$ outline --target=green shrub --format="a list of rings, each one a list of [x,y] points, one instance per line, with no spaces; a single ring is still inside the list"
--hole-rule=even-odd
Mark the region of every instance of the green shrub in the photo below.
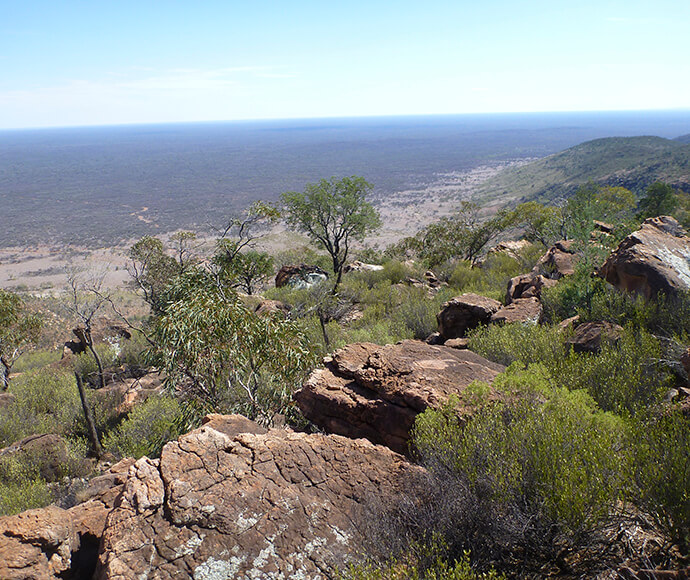
[[[4,516],[16,514],[29,509],[44,507],[52,503],[53,497],[45,481],[39,478],[34,479],[25,479],[21,481],[5,482],[0,481],[0,516]]]
[[[470,335],[470,348],[490,360],[506,365],[516,361],[526,365],[533,363],[541,363],[547,368],[555,386],[567,388],[572,391],[586,390],[603,410],[631,414],[659,401],[671,385],[672,377],[669,371],[660,365],[661,349],[657,340],[645,331],[629,326],[624,329],[620,341],[616,344],[603,344],[599,354],[574,353],[566,343],[567,334],[554,327],[512,324],[503,326],[493,325],[475,330]]]
[[[65,435],[75,433],[82,418],[82,411],[79,396],[73,376],[67,373],[38,369],[23,374],[12,382],[9,390],[14,396],[12,403],[3,409],[0,415],[0,446],[4,446],[33,434],[46,433],[55,433]]]
[[[545,325],[506,324],[508,325],[495,325],[481,326],[469,333],[470,347],[473,351],[493,361],[507,366],[516,361],[526,365],[533,363],[544,363],[549,368],[554,368],[566,357],[569,349],[565,342],[568,336],[556,328]]]
[[[15,373],[22,373],[46,366],[50,364],[55,363],[61,359],[61,351],[53,349],[50,350],[44,349],[24,353],[20,356],[12,367],[12,371]]]
[[[150,346],[142,333],[138,331],[134,331],[129,340],[122,340],[121,347],[118,357],[119,362],[129,368],[131,373],[137,374],[147,367],[144,353]]]
[[[134,408],[129,415],[119,426],[104,437],[103,444],[104,449],[120,457],[127,456],[139,458],[145,455],[151,457],[158,457],[165,443],[176,438],[183,433],[184,427],[181,420],[182,412],[179,402],[173,397],[164,395],[153,396]]]
[[[551,386],[548,373],[542,366],[525,370],[512,366],[497,387],[514,393],[506,403],[486,405],[463,427],[459,424],[455,410],[457,399],[440,410],[428,410],[417,418],[414,434],[414,443],[420,460],[438,480],[455,482],[455,495],[463,499],[465,510],[456,508],[458,512],[481,509],[475,520],[462,520],[463,527],[452,530],[453,537],[445,539],[480,553],[487,551],[481,543],[509,544],[527,551],[555,553],[563,542],[575,545],[608,519],[615,510],[622,493],[627,466],[621,454],[624,438],[624,424],[613,415],[600,411],[591,397],[582,391],[573,392]]]
[[[633,500],[643,510],[653,516],[656,522],[680,548],[682,553],[687,556],[690,552],[690,422],[680,411],[666,410],[662,414],[655,413],[635,421],[631,430],[630,445],[633,451],[634,481],[635,485]]]
[[[98,370],[96,362],[91,352],[87,351],[72,358],[74,371],[78,373],[84,381],[95,386],[98,384]],[[104,371],[115,366],[117,359],[117,350],[109,344],[105,343],[93,345],[100,359]]]
[[[336,577],[340,580],[505,580],[506,576],[498,573],[492,569],[487,572],[480,572],[474,569],[470,560],[470,555],[468,551],[457,560],[450,562],[439,555],[431,562],[426,565],[422,565],[416,562],[413,555],[381,564],[369,562],[349,565],[348,569]]]

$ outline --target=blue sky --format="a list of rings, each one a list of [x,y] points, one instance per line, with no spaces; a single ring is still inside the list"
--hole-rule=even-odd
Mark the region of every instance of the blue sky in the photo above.
[[[0,128],[250,119],[536,111],[690,109],[690,0],[554,0],[358,1],[340,2],[243,0],[151,1],[0,0]]]

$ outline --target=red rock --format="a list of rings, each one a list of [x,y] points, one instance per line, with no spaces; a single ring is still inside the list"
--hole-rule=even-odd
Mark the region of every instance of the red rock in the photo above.
[[[360,521],[367,496],[395,497],[403,482],[411,483],[424,472],[388,449],[362,440],[353,440],[331,435],[297,433],[274,429],[266,433],[237,433],[236,418],[228,417],[226,427],[218,416],[202,427],[165,446],[158,469],[152,461],[131,472],[120,503],[108,517],[96,578],[107,580],[137,578],[328,578],[361,548]]]
[[[566,342],[572,345],[574,352],[582,352],[599,353],[603,342],[611,344],[618,342],[623,331],[621,326],[603,321],[605,322],[592,322],[580,324],[576,327],[573,337]]]
[[[444,339],[464,337],[467,331],[480,325],[489,323],[492,315],[501,307],[501,303],[490,298],[471,293],[466,293],[443,304],[442,308],[437,317],[438,331]]]
[[[504,324],[513,323],[537,324],[540,320],[542,315],[542,304],[538,298],[533,296],[526,298],[518,298],[514,300],[508,305],[500,308],[491,318],[491,322]]]
[[[529,273],[512,278],[508,284],[506,295],[506,304],[509,304],[515,300],[522,298],[529,298],[533,297],[540,298],[542,289],[552,287],[556,285],[557,281],[546,277],[542,275],[533,273]]]
[[[294,397],[306,418],[327,431],[354,438],[365,437],[371,441],[383,444],[398,452],[406,453],[412,426],[417,415],[430,407],[437,408],[446,402],[451,395],[461,395],[466,387],[474,380],[490,382],[505,368],[470,351],[430,345],[422,342],[409,340],[393,345],[380,346],[369,343],[352,344],[336,351],[327,361],[325,368],[315,370]]]
[[[640,294],[649,299],[661,293],[671,297],[681,291],[690,289],[690,239],[676,220],[668,216],[662,216],[645,220],[640,229],[626,237],[599,270],[599,275],[619,289]]]
[[[567,241],[559,241],[552,247],[539,259],[532,272],[536,275],[541,275],[547,278],[556,280],[574,273],[574,267],[577,262],[577,256],[574,251],[574,243],[571,239]]]
[[[286,265],[280,268],[276,276],[275,281],[276,287],[290,286],[297,288],[306,288],[325,280],[328,278],[327,272],[316,266],[312,266],[303,264],[297,265]]]

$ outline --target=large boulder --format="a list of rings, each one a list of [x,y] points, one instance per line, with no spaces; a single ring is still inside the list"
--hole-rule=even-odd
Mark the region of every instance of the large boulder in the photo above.
[[[620,339],[623,332],[623,328],[616,324],[603,321],[599,322],[593,322],[583,323],[576,326],[573,336],[566,342],[572,346],[574,352],[584,353],[583,352],[596,354],[600,352],[603,344],[616,344]]]
[[[355,261],[344,266],[343,273],[354,272],[358,272],[381,271],[385,269],[382,265],[370,264],[359,261]]]
[[[542,289],[552,287],[557,284],[557,280],[549,278],[537,273],[533,272],[514,277],[508,283],[506,294],[506,304],[510,304],[515,300],[527,298],[535,298],[540,299]]]
[[[100,542],[108,515],[122,491],[132,460],[123,460],[110,468],[106,473],[92,480],[79,496],[83,502],[67,510],[55,505],[26,511],[17,515],[0,518],[0,577],[4,580],[34,579],[91,578],[95,568]]]
[[[467,293],[450,300],[443,304],[441,311],[437,314],[438,332],[445,339],[464,337],[467,331],[483,324],[488,324],[493,314],[497,312],[502,305],[496,300],[472,293]]]
[[[29,436],[0,450],[0,460],[6,460],[12,458],[23,464],[29,465],[35,468],[43,479],[48,482],[55,482],[62,478],[67,471],[74,472],[87,472],[89,468],[88,463],[84,460],[75,459],[70,452],[68,444],[64,438],[56,434],[39,434]]]
[[[159,463],[143,458],[133,466],[118,506],[111,512],[106,525],[96,577],[102,580],[138,578],[301,578],[318,579],[333,578],[336,567],[345,565],[361,548],[360,526],[368,497],[394,497],[403,484],[410,486],[425,472],[383,446],[332,435],[297,433],[274,429],[268,432],[244,432],[246,420],[237,428],[237,417],[215,417],[213,421],[165,446]]]
[[[528,297],[515,299],[509,304],[500,308],[497,312],[492,315],[491,320],[492,323],[506,324],[511,323],[536,324],[540,321],[543,309],[541,302],[538,297],[532,296]]]
[[[619,289],[640,294],[649,299],[661,293],[671,297],[680,291],[690,289],[690,239],[687,234],[674,218],[667,216],[646,219],[638,230],[626,237],[599,270],[599,275]]]
[[[563,240],[555,243],[539,260],[531,272],[536,275],[540,275],[550,279],[556,280],[574,273],[576,264],[578,259],[575,250],[573,240]]]
[[[275,283],[276,287],[289,286],[298,289],[308,288],[326,280],[328,277],[328,273],[319,267],[305,264],[287,265],[281,267],[275,278]]]
[[[475,380],[490,382],[505,368],[470,351],[431,345],[417,341],[406,340],[394,345],[379,346],[371,343],[350,344],[325,359],[325,368],[315,370],[294,397],[304,416],[326,431],[354,438],[365,437],[373,442],[383,444],[398,452],[407,453],[410,433],[417,415],[430,407],[437,408],[446,403],[451,395],[461,396],[468,385]]]

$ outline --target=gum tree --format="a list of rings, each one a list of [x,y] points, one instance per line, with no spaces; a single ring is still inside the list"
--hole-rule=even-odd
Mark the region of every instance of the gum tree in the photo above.
[[[282,200],[285,206],[288,224],[295,229],[304,232],[316,244],[324,248],[330,256],[336,278],[333,291],[335,291],[341,280],[343,268],[346,263],[352,241],[362,241],[366,235],[381,227],[380,216],[372,204],[366,201],[367,195],[374,187],[362,177],[352,176],[351,177],[323,179],[315,184],[307,184],[303,192],[287,192],[282,195]]]
[[[20,297],[15,293],[0,289],[0,391],[6,390],[9,385],[9,374],[14,363],[24,350],[37,340],[41,326],[41,321],[38,315],[27,311],[26,306]]]

